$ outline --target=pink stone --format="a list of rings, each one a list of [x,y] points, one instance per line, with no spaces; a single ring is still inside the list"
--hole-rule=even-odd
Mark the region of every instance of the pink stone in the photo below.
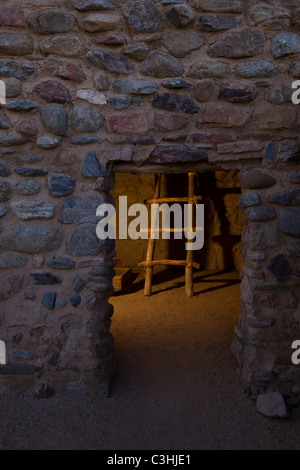
[[[250,117],[249,113],[241,110],[230,105],[229,106],[211,103],[206,106],[204,111],[199,113],[198,118],[197,124],[196,124],[198,128],[203,126],[203,124],[209,125],[215,127],[223,127],[227,128],[234,127],[241,127],[246,124]]]
[[[115,147],[104,149],[102,149],[100,158],[101,164],[106,165],[107,162],[112,161],[129,161],[132,159],[132,155],[133,151],[131,147],[119,146],[120,147]]]
[[[233,153],[238,153],[257,152],[261,151],[264,147],[264,143],[263,142],[253,141],[242,141],[238,142],[230,143],[225,143],[218,145],[218,153],[224,154]]]
[[[295,307],[296,302],[294,297],[290,291],[281,289],[283,290],[276,291],[269,293],[264,293],[257,296],[256,299],[257,303],[263,307],[272,309],[276,308],[278,309],[291,308]]]
[[[48,80],[43,82],[42,82],[37,85],[33,88],[33,93],[35,93],[41,98],[48,102],[62,103],[71,102],[72,100],[69,90],[65,87],[59,82],[55,80]]]
[[[143,134],[149,132],[149,126],[147,116],[146,114],[138,113],[131,113],[133,114],[121,115],[114,115],[109,118],[108,123],[108,129],[113,132],[124,133],[128,133]]]
[[[297,113],[296,106],[288,106],[288,107],[280,106],[280,110],[278,110],[278,106],[266,106],[262,109],[256,110],[253,116],[253,125],[257,128],[261,130],[265,130],[288,129],[297,128]]]
[[[288,415],[285,403],[282,396],[279,392],[275,391],[276,392],[271,392],[264,394],[260,394],[257,399],[257,410],[262,414],[267,417],[272,418],[286,418]]]
[[[223,143],[230,142],[236,140],[236,136],[235,135],[223,134],[213,134],[201,133],[197,133],[193,135],[193,142],[196,143]]]
[[[13,275],[9,277],[9,281],[11,286],[11,290],[13,291],[17,291],[20,290],[22,282],[23,276]]]
[[[32,119],[27,119],[19,122],[16,128],[17,131],[26,135],[34,136],[37,135],[37,127],[35,121]]]
[[[2,11],[2,24],[5,26],[18,26],[22,27],[23,25],[23,10],[17,7],[7,7],[9,8],[4,8]]]
[[[275,322],[274,318],[265,316],[261,316],[255,317],[247,316],[246,319],[247,324],[253,328],[265,328],[273,326],[274,322]]]
[[[105,95],[101,93],[91,90],[77,90],[76,93],[76,97],[87,101],[93,104],[102,105],[106,104],[107,102]]]
[[[240,286],[240,290],[241,300],[244,302],[251,304],[253,304],[254,298],[253,292],[252,292],[250,284],[247,276],[244,276]]]
[[[276,360],[278,364],[283,365],[292,365],[292,355],[294,351],[291,347],[291,343],[287,344],[281,344],[276,351]],[[288,377],[286,373],[285,376],[282,380],[285,381],[289,381],[293,379],[293,377],[291,377],[291,371]],[[295,372],[300,373],[300,369],[296,369]]]
[[[210,100],[215,87],[214,82],[214,81],[207,79],[208,80],[205,79],[195,83],[194,88],[194,95],[197,101],[201,102],[205,102]]]
[[[117,34],[111,33],[99,37],[95,39],[95,42],[99,44],[104,44],[112,46],[119,46],[124,44],[127,42],[125,36]]]
[[[184,116],[177,114],[164,113],[160,113],[155,115],[155,125],[159,131],[163,132],[170,131],[178,130],[187,127],[188,123],[188,119]]]

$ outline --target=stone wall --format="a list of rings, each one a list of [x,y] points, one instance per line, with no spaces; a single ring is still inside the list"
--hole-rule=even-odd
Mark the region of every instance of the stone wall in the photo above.
[[[112,310],[108,300],[112,293],[114,243],[97,240],[95,232],[95,209],[101,202],[113,200],[109,193],[114,185],[114,172],[121,163],[131,165],[131,171],[141,171],[164,164],[194,167],[196,171],[241,170],[242,195],[239,204],[244,217],[241,313],[233,348],[238,359],[245,388],[253,394],[272,386],[289,395],[300,391],[299,369],[291,364],[291,341],[299,338],[299,260],[300,242],[298,110],[291,102],[291,83],[300,77],[300,11],[297,0],[266,1],[246,0],[195,0],[188,2],[178,0],[148,1],[90,0],[80,3],[76,0],[8,0],[1,6],[0,53],[0,78],[6,82],[7,104],[0,110],[0,196],[1,208],[0,265],[1,273],[0,308],[1,340],[6,341],[8,364],[0,367],[2,387],[36,387],[45,383],[57,390],[69,390],[101,385],[104,390],[115,373],[113,338],[109,332]]]

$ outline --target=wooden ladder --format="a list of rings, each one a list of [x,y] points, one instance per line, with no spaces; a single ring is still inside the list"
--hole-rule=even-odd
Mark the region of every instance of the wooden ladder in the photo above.
[[[192,297],[194,293],[193,284],[193,268],[199,269],[200,265],[193,261],[193,250],[187,250],[185,260],[154,260],[155,243],[156,239],[151,237],[151,229],[149,229],[150,234],[149,238],[146,258],[145,262],[138,263],[138,267],[145,267],[145,271],[144,296],[150,296],[152,292],[152,287],[153,267],[165,265],[184,266],[185,268],[185,287],[187,296]],[[195,196],[195,185],[196,173],[189,172],[188,175],[188,197],[175,198],[177,197],[161,198],[160,196],[161,180],[161,174],[156,175],[155,189],[153,199],[146,200],[145,203],[154,204],[154,209],[151,215],[153,214],[153,219],[157,221],[159,207],[159,203],[167,203],[184,202],[192,205],[192,226],[195,230],[195,205],[197,201],[202,200],[202,196]],[[162,233],[162,228],[157,230]],[[170,232],[175,231],[175,229],[170,229]]]

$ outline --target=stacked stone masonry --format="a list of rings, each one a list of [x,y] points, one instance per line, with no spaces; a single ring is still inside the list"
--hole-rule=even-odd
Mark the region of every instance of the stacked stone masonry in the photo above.
[[[103,242],[96,237],[96,209],[99,204],[112,201],[109,191],[114,187],[114,164],[124,162],[141,169],[149,165],[193,163],[198,171],[239,169],[242,192],[239,204],[244,220],[242,251],[244,262],[241,274],[241,312],[232,349],[238,360],[245,390],[252,396],[269,388],[291,398],[300,394],[300,369],[291,363],[291,342],[300,338],[300,190],[299,109],[291,101],[292,83],[300,77],[300,9],[298,0],[259,1],[253,0],[172,0],[152,1],[87,0],[80,3],[76,0],[9,0],[0,6],[0,79],[5,82],[7,102],[0,108],[0,322],[1,340],[6,342],[8,364],[0,367],[2,387],[36,388],[43,383],[56,390],[107,387],[117,369],[112,336],[109,331],[113,309],[109,302],[112,292],[114,245],[112,241]]]

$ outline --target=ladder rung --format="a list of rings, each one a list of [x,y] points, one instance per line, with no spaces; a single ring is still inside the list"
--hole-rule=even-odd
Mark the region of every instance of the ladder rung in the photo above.
[[[192,198],[186,197],[182,197],[178,198],[174,197],[158,198],[154,198],[150,199],[144,201],[144,203],[153,204],[161,202],[191,202],[191,203],[197,200],[202,200],[202,196],[193,196]]]
[[[203,227],[193,227],[193,229],[192,230],[184,228],[164,228],[160,227],[158,228],[153,229],[149,228],[145,229],[141,229],[140,228],[139,233],[160,233],[164,232],[177,233],[184,232],[186,231],[187,233],[199,231],[203,231]]]
[[[154,261],[147,261],[138,263],[139,268],[140,267],[149,267],[157,265],[172,265],[179,266],[192,267],[198,269],[200,269],[200,264],[193,261],[191,262],[184,260],[183,261],[179,260],[156,260]]]

